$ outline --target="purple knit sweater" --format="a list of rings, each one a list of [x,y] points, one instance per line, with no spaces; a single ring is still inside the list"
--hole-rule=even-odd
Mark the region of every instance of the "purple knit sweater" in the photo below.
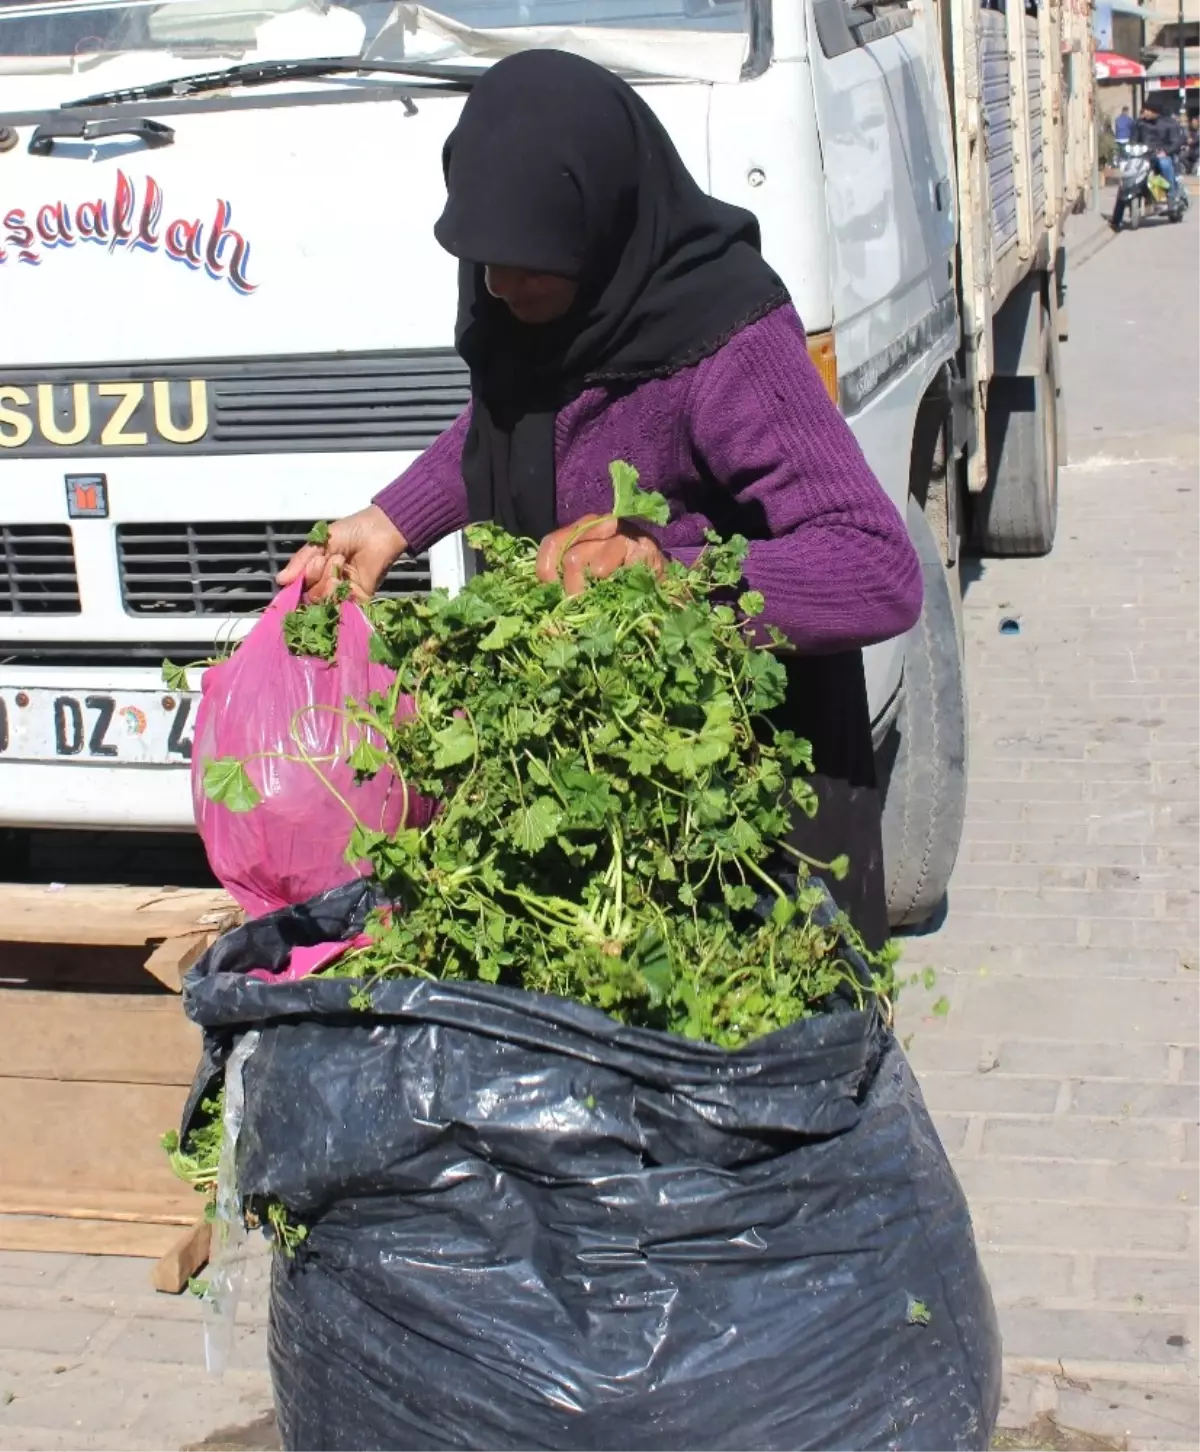
[[[689,564],[701,550],[704,531],[723,519],[721,494],[729,496],[761,527],[741,531],[764,535],[750,544],[745,573],[747,587],[761,592],[767,604],[762,619],[782,629],[801,652],[823,653],[871,644],[905,632],[918,620],[922,598],[921,568],[901,517],[873,475],[848,426],[828,397],[807,352],[804,330],[790,304],[749,325],[706,360],[666,379],[651,380],[624,394],[593,388],[560,410],[556,423],[557,514],[563,524],[610,507],[608,464],[618,458],[636,466],[643,486],[661,492],[672,506],[669,524],[653,532],[668,555]],[[409,469],[375,497],[416,554],[468,522],[460,458],[469,420],[469,409]]]

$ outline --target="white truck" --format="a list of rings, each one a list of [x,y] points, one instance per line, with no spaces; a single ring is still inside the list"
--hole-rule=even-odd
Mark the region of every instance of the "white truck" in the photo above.
[[[1090,58],[1086,0],[675,0],[438,0],[442,8],[355,0],[58,0],[0,5],[0,824],[14,841],[31,827],[188,829],[191,694],[162,686],[160,663],[200,659],[271,597],[273,576],[314,521],[357,509],[447,427],[467,400],[467,375],[452,347],[456,272],[431,233],[444,198],[441,152],[474,75],[500,55],[533,44],[575,50],[629,77],[664,121],[691,171],[709,191],[758,213],[766,255],[790,287],[822,374],[885,488],[906,516],[925,565],[928,603],[912,636],[869,651],[869,685],[886,788],[885,833],[893,921],[919,922],[941,901],[958,849],[965,798],[966,716],[959,627],[959,543],[1001,553],[1044,553],[1053,543],[1061,427],[1058,387],[1065,263],[1061,224],[1090,179]],[[462,581],[464,554],[454,538],[392,572],[392,592]]]

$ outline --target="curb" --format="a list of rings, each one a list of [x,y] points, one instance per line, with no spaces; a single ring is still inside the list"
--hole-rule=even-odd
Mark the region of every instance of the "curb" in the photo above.
[[[1116,240],[1118,234],[1104,221],[1077,245],[1073,255],[1069,255],[1069,266],[1076,271],[1081,268],[1107,246]]]

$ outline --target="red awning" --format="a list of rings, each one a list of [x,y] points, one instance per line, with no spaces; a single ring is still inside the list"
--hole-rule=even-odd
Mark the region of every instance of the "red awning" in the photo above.
[[[1095,76],[1097,80],[1122,81],[1142,80],[1146,75],[1146,68],[1138,62],[1119,54],[1106,52],[1095,52]]]

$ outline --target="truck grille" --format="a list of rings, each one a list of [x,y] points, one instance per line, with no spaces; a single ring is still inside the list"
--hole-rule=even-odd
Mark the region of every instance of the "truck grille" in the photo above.
[[[213,425],[209,447],[215,451],[237,452],[388,449],[415,452],[424,450],[453,423],[469,399],[469,372],[454,352],[432,350],[415,353],[276,363],[248,362],[237,368],[210,370]]]
[[[80,602],[72,539],[69,527],[61,525],[0,525],[0,614],[79,614]]]
[[[227,615],[244,613],[267,605],[276,592],[274,577],[304,541],[310,525],[298,522],[253,524],[229,523],[119,525],[116,534],[123,602],[128,613],[143,615]],[[388,597],[428,592],[430,585],[429,561],[426,557],[400,561],[389,574],[379,593]]]

